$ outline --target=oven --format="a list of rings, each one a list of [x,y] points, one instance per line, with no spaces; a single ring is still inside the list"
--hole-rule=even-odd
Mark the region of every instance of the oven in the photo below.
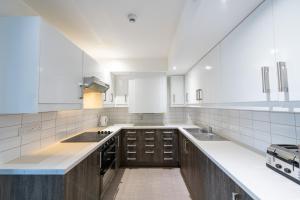
[[[116,161],[116,138],[114,137],[109,140],[103,145],[101,146],[100,151],[100,178],[101,178],[100,182],[101,190],[101,194],[102,194],[106,191],[116,172],[115,173]]]

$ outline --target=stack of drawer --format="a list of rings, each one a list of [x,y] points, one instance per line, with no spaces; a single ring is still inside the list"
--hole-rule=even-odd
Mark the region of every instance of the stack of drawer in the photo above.
[[[143,157],[142,155],[141,161],[146,164],[148,164],[147,163],[156,165],[155,164],[159,163],[160,159],[160,154],[158,146],[158,135],[159,133],[155,130],[142,130],[142,140],[143,140],[141,144],[143,146],[142,151]]]
[[[174,130],[161,130],[161,134],[163,155],[163,162],[166,163],[172,163],[177,162],[178,158],[178,152],[177,154],[178,148],[178,137]]]
[[[126,130],[124,139],[125,139],[124,145],[125,143],[126,147],[125,145],[125,150],[126,158],[127,162],[134,161],[136,161],[138,157],[137,153],[138,151],[137,147],[138,141],[138,137],[137,130]]]

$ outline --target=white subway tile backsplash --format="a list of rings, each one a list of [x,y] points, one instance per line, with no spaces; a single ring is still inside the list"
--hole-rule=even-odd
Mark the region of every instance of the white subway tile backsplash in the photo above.
[[[45,129],[54,128],[55,126],[55,120],[48,120],[46,121],[42,121],[42,129],[44,130]]]
[[[21,156],[23,156],[31,153],[40,149],[41,147],[41,140],[37,140],[39,141],[32,142],[28,144],[24,145],[21,146]]]
[[[271,127],[271,131],[272,135],[274,134],[283,136],[293,138],[297,139],[296,138],[296,131],[295,126],[290,126],[278,124],[273,124],[272,122]]]
[[[32,132],[34,133],[26,134],[22,135],[21,138],[22,139],[21,142],[22,145],[25,144],[31,143],[37,141],[41,139],[41,133],[39,132]]]
[[[20,147],[16,147],[18,148],[14,148],[3,152],[0,152],[0,163],[4,163],[9,161],[12,160],[16,159],[16,158],[20,157]]]
[[[3,140],[0,140],[0,152],[9,150],[10,149],[16,148],[16,147],[20,146],[21,139],[18,135],[17,137],[14,137]]]
[[[248,119],[241,119],[239,120],[240,124],[241,127],[252,128],[253,126],[253,121]]]
[[[22,154],[23,155],[46,146],[52,144],[84,129],[96,127],[99,110],[73,110],[69,111],[51,112],[29,114],[11,115],[0,115],[0,163],[17,158]]]
[[[272,123],[281,124],[290,125],[295,126],[295,117],[294,113],[286,113],[276,112],[272,112],[270,116],[271,116],[271,121]]]
[[[253,112],[253,120],[261,121],[270,122],[270,112],[254,111]]]
[[[257,140],[263,141],[267,143],[271,143],[271,133],[269,132],[265,132],[257,130],[254,130],[254,138]]]
[[[300,126],[300,114],[296,113],[298,114],[295,114],[295,116],[296,126]]]
[[[262,152],[266,152],[268,147],[269,147],[271,143],[265,142],[260,140],[256,140],[255,138],[254,143],[254,148]]]
[[[42,113],[42,121],[53,120],[55,120],[57,112],[46,112]]]
[[[19,135],[19,129],[21,126],[22,125],[18,125],[16,126],[12,126],[0,128],[0,140],[7,138],[14,137]]]
[[[35,113],[33,114],[23,114],[22,117],[22,124],[24,124],[36,122],[40,122],[41,120],[41,113]]]
[[[21,124],[22,116],[23,115],[0,115],[0,127],[4,127],[13,126],[19,125]]]
[[[241,127],[240,130],[241,135],[252,137],[253,137],[253,133],[254,135],[253,130],[254,129],[248,128],[247,128]]]
[[[297,144],[297,140],[294,138],[287,137],[279,135],[273,134],[272,135],[272,144]]]
[[[266,132],[270,132],[271,128],[271,124],[269,122],[257,121],[253,121],[253,129]]]
[[[240,111],[240,118],[243,119],[247,119],[252,120],[252,111]]]

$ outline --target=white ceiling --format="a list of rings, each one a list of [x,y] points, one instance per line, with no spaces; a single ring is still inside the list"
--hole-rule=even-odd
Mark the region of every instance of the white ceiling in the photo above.
[[[23,0],[42,16],[61,29],[77,44],[87,50],[89,54],[96,58],[167,58],[170,46],[180,17],[185,0]],[[128,13],[134,13],[138,16],[136,24],[129,24],[127,17]]]
[[[169,71],[175,74],[185,73],[187,71],[212,48],[220,41],[237,25],[264,0],[188,0],[185,5],[176,33],[168,59],[169,59]],[[173,66],[176,66],[176,71],[171,70]]]

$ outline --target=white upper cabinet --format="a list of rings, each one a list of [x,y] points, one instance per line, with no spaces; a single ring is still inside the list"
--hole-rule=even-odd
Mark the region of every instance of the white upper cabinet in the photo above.
[[[115,86],[114,88],[115,81],[115,77],[111,72],[107,71],[105,71],[104,76],[104,82],[108,84],[109,84],[109,88],[103,95],[103,103],[104,107],[114,107],[115,105]]]
[[[40,29],[40,74],[39,97],[39,103],[73,103],[77,104],[81,103],[81,90],[79,86],[82,81],[83,65],[82,67],[83,59],[83,52],[76,46],[67,39],[60,33],[46,23],[42,22]]]
[[[128,106],[128,97],[129,99],[128,92],[128,88],[129,76],[127,75],[115,75],[115,85],[114,83],[115,91],[115,105],[118,106]]]
[[[222,89],[220,91],[222,95],[221,102],[250,102],[272,100],[276,100],[278,99],[276,87],[276,67],[274,62],[275,58],[273,51],[274,49],[272,12],[272,6],[270,1],[266,1],[253,13],[234,30],[221,44]],[[269,83],[267,83],[268,72],[265,72],[265,81],[263,85],[270,84],[270,92],[264,93],[263,91],[262,74],[261,68],[265,66],[269,68]]]
[[[100,64],[94,59],[90,56],[85,53],[84,52],[84,56],[83,61],[84,61],[83,68],[83,76],[85,77],[89,77],[94,76],[101,80],[104,80],[104,71]]]
[[[273,0],[274,13],[275,35],[275,42],[276,62],[286,62],[288,86],[289,90],[289,100],[294,101],[300,101],[300,91],[299,93],[300,85],[300,80],[299,76],[300,72],[300,62],[299,58],[300,46],[300,0]],[[282,92],[280,94],[280,100],[288,100],[288,98],[285,98],[286,95]]]
[[[173,106],[183,106],[185,102],[185,95],[184,80],[184,76],[182,75],[180,76],[171,76],[170,79],[170,105]]]
[[[0,56],[0,86],[2,93],[0,100],[0,114],[17,113],[30,113],[35,112],[74,109],[82,108],[82,100],[80,100],[81,92],[79,85],[82,81],[82,51],[54,29],[43,21],[38,17],[1,17],[0,22]]]
[[[186,104],[189,105],[199,104],[200,102],[198,99],[197,92],[200,88],[200,68],[196,67],[194,67],[186,74],[185,78],[186,90],[185,89],[186,95]]]
[[[159,74],[155,75],[148,75],[137,77],[129,81],[129,97],[130,95],[129,104],[129,113],[165,113],[167,110],[167,77],[163,74]]]
[[[221,78],[220,57],[220,50],[219,46],[217,46],[212,50],[201,60],[197,66],[198,67],[200,72],[198,73],[200,74],[199,81],[200,81],[199,88],[201,90],[198,98],[201,103],[216,103],[220,102],[222,88],[221,83]]]
[[[40,19],[35,17],[0,17],[0,89],[1,93],[0,98],[0,114],[13,113],[21,113],[36,112],[38,109],[38,81],[39,49],[39,37]]]

